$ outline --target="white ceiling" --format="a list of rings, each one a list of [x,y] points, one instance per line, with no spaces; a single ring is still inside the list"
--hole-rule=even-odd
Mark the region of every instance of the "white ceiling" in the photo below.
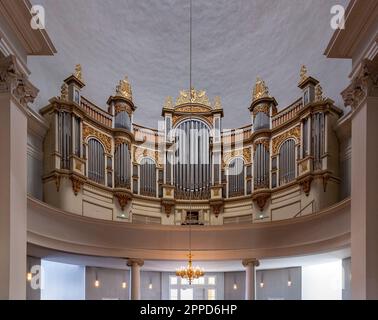
[[[75,64],[82,63],[86,86],[83,94],[104,108],[108,96],[113,93],[116,84],[127,72],[133,88],[134,101],[138,107],[135,117],[136,122],[153,127],[157,126],[165,96],[171,95],[176,97],[179,90],[188,87],[189,61],[189,21],[188,0],[107,0],[31,0],[35,4],[41,4],[45,7],[47,30],[58,51],[55,57],[30,57],[31,80],[40,90],[35,109],[47,104],[49,98],[58,94],[62,80],[72,72]],[[250,102],[251,90],[257,76],[261,76],[266,82],[282,108],[294,101],[301,94],[297,86],[300,64],[307,64],[310,74],[321,80],[326,94],[335,100],[341,106],[340,92],[346,87],[350,63],[346,61],[328,60],[322,54],[333,32],[330,26],[330,7],[336,4],[346,4],[348,0],[220,0],[193,0],[193,82],[195,87],[207,90],[211,100],[216,94],[221,96],[225,112],[224,128],[241,126],[248,123],[248,107]]]

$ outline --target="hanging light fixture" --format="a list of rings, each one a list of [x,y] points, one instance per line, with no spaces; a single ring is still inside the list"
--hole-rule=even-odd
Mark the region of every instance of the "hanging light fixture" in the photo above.
[[[188,263],[186,267],[182,267],[176,270],[176,275],[184,279],[188,280],[190,286],[193,280],[204,276],[204,272],[203,268],[193,266],[192,262],[191,239],[192,210],[192,194],[196,188],[195,187],[190,180],[189,186],[192,186],[193,186],[193,191],[190,187],[189,192],[189,246]],[[189,1],[190,13],[190,62],[189,75],[190,79],[189,83],[190,101],[193,101],[192,98],[193,91],[192,88],[192,0]],[[192,126],[191,128],[192,122],[192,115],[191,113],[189,124],[189,153],[191,149],[190,143],[191,145],[191,134]],[[191,171],[190,155],[189,158],[189,175],[191,181]]]

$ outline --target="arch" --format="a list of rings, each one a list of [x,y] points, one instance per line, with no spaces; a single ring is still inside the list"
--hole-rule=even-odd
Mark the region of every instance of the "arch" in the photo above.
[[[235,157],[231,159],[228,163],[227,169],[228,189],[228,197],[232,197],[243,196],[245,193],[245,159],[240,156],[239,157]]]
[[[295,179],[295,169],[296,165],[295,148],[295,139],[289,138],[282,142],[279,149],[279,185],[283,185],[292,181]]]
[[[211,162],[210,137],[211,131],[208,125],[202,120],[196,118],[183,120],[175,127],[174,138],[175,136],[175,157],[173,165],[174,183],[176,189],[175,196],[180,199],[185,199],[191,196],[196,199],[206,199],[210,197],[211,177]]]
[[[211,133],[212,128],[212,124],[211,124],[206,120],[203,119],[203,118],[196,116],[184,116],[184,117],[175,123],[172,128],[174,130],[179,126],[185,122],[190,121],[198,121],[204,124]]]
[[[88,160],[87,159],[88,165],[88,178],[91,180],[100,184],[105,184],[105,149],[102,143],[97,139],[93,137],[89,137],[87,141],[88,141],[88,150],[87,154]]]

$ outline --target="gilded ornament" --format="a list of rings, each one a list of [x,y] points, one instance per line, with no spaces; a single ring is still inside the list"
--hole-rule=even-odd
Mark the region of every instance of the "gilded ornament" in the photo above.
[[[318,84],[317,86],[316,84],[315,91],[315,102],[320,102],[324,101],[323,92],[323,90],[320,84]]]
[[[115,115],[119,114],[121,112],[125,112],[131,117],[133,111],[132,110],[131,106],[125,103],[117,103],[115,106]]]
[[[132,101],[132,91],[131,86],[128,80],[128,78],[126,75],[124,79],[119,81],[119,85],[116,88],[116,95],[123,97],[131,101]]]
[[[269,97],[269,90],[264,81],[258,77],[257,77],[255,85],[253,89],[252,98],[253,96],[252,101],[255,101],[262,98]]]
[[[220,96],[216,96],[214,100],[214,104],[213,108],[216,109],[222,109],[221,100]]]
[[[164,106],[163,108],[169,109],[173,109],[174,105],[173,107],[173,98],[171,96],[167,96],[165,100]]]
[[[82,82],[83,82],[82,71],[82,66],[79,64],[78,63],[75,67],[75,72],[74,76],[79,80]]]
[[[112,144],[112,138],[104,134],[85,124],[83,124],[83,140],[86,140],[89,136],[95,137],[99,140],[101,141],[105,148],[107,153],[111,154]]]
[[[279,153],[279,149],[282,143],[286,140],[290,138],[294,138],[297,144],[300,140],[300,126],[297,126],[285,132],[279,136],[276,137],[272,139],[272,147],[273,155],[275,155]]]
[[[210,102],[206,94],[206,91],[202,90],[196,90],[192,87],[190,91],[188,90],[181,90],[179,96],[176,101],[176,106],[178,106],[184,104],[193,103],[205,105],[209,107],[211,106]]]
[[[69,97],[68,90],[68,85],[65,83],[63,83],[61,87],[61,91],[60,100],[63,101],[68,101],[68,95]]]
[[[268,117],[269,115],[269,105],[265,104],[263,104],[256,106],[253,110],[253,115],[256,116],[256,114],[260,112],[265,113]]]
[[[258,145],[262,144],[269,152],[269,147],[270,145],[269,140],[259,140],[255,142],[254,147],[254,151],[256,151]]]
[[[300,70],[300,83],[302,83],[304,81],[308,78],[307,71],[307,67],[304,65],[303,64]]]

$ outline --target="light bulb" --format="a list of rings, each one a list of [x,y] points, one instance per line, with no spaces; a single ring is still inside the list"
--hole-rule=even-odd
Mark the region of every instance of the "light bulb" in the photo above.
[[[32,279],[32,274],[33,273],[29,272],[27,274],[27,281],[31,281]]]
[[[151,290],[153,287],[152,283],[150,283],[148,288]]]
[[[264,286],[264,282],[260,282],[260,287],[263,288]]]
[[[234,290],[238,290],[236,289],[238,288],[236,283],[234,283],[233,288]]]
[[[96,279],[94,285],[97,289],[100,285],[99,280]]]
[[[292,281],[290,279],[288,282],[288,283],[289,288],[292,284]]]
[[[122,287],[124,290],[127,286],[126,282],[122,282]]]

